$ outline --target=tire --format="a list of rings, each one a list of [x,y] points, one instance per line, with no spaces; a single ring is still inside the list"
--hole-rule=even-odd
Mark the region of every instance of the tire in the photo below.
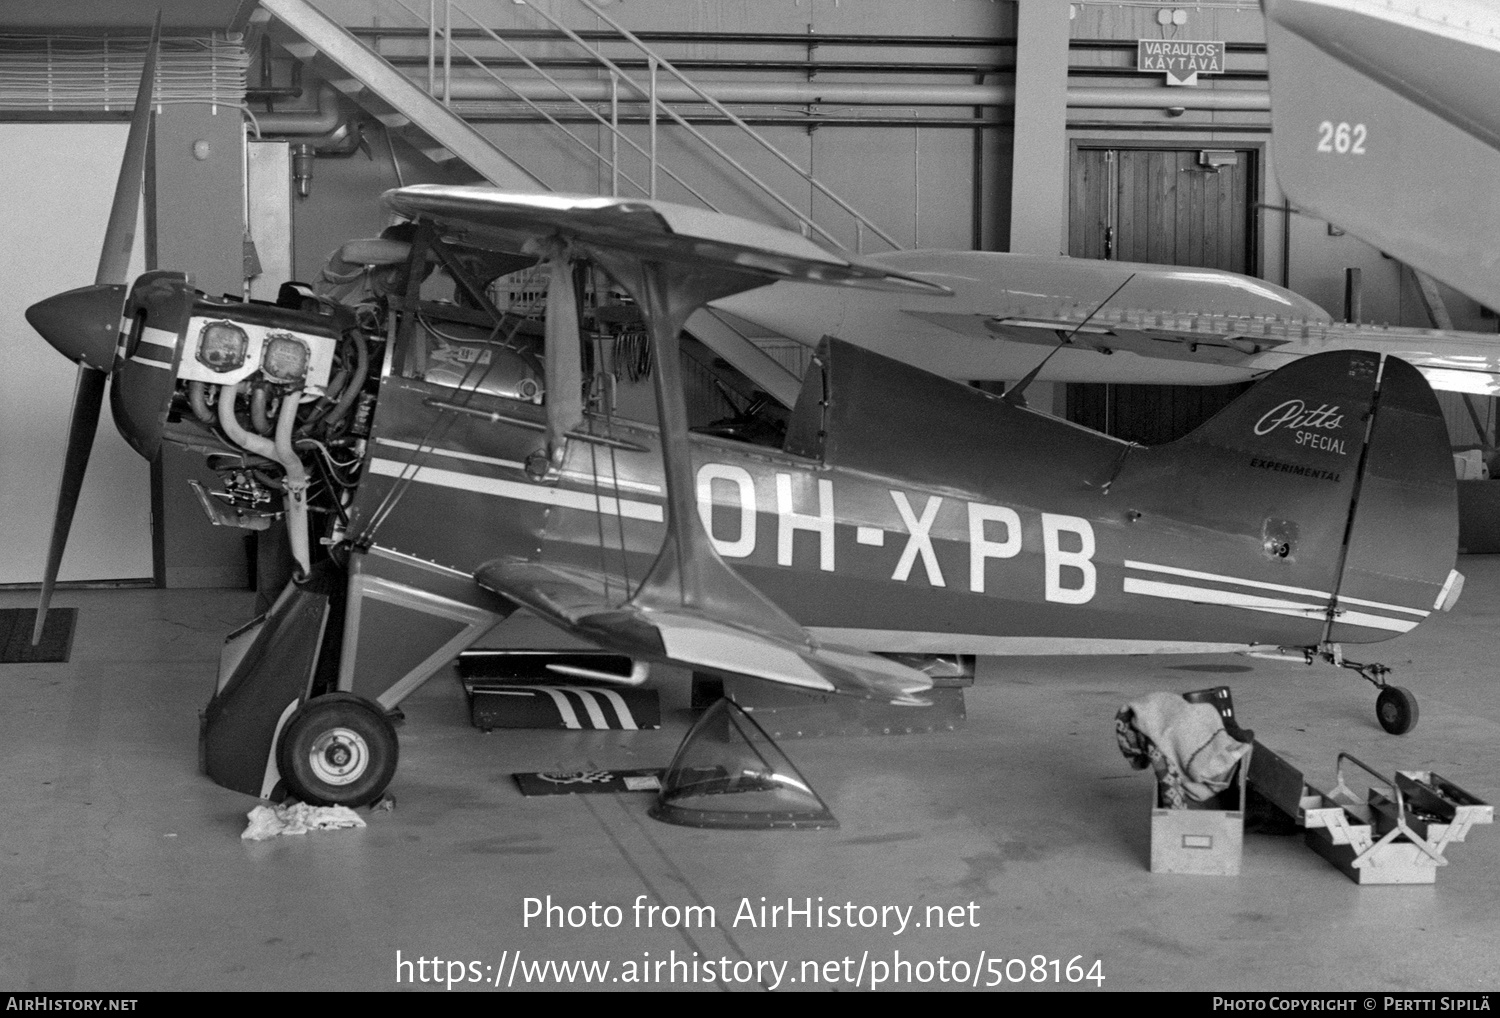
[[[1416,726],[1419,715],[1418,705],[1415,697],[1407,688],[1396,686],[1384,686],[1378,696],[1376,708],[1378,721],[1384,730],[1391,734],[1400,735],[1408,733]]]
[[[399,752],[398,739],[392,723],[377,705],[353,694],[336,692],[313,698],[302,705],[286,724],[277,746],[277,763],[287,788],[294,796],[312,805],[362,806],[379,798],[396,772]]]

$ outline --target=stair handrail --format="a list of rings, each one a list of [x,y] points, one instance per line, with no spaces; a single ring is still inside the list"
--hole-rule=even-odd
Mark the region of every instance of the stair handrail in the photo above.
[[[850,205],[790,157],[785,154],[742,119],[709,94],[612,17],[591,0],[576,0],[617,32],[656,64],[670,73],[717,111],[846,212],[858,223],[869,229],[895,250],[902,250],[901,246],[876,224]],[[784,200],[756,177],[737,163],[671,109],[663,104],[661,109],[683,126],[771,196],[786,205]],[[582,39],[536,5],[527,5],[534,11],[588,50]],[[798,211],[788,206],[797,216],[832,242],[842,247],[837,240]],[[601,54],[594,53],[599,60],[605,60]],[[660,102],[654,95],[649,97],[654,102]]]
[[[622,140],[644,158],[651,159],[651,153],[575,94],[563,83],[547,72],[492,29],[482,23],[460,5],[447,0],[450,5],[482,31],[554,87],[564,96],[609,130],[616,141]],[[617,156],[606,160],[603,155],[508,83],[492,69],[458,43],[450,44],[478,67],[536,112],[586,148],[601,162],[609,162],[614,173],[622,177],[643,194],[654,197],[654,189],[641,184],[620,168]],[[661,170],[711,210],[720,211],[706,196],[694,188],[668,167],[662,166]],[[407,7],[401,0],[395,0],[402,8]]]
[[[836,248],[846,247],[835,236],[786,199],[656,96],[654,73],[649,89],[634,80],[621,68],[598,51],[589,48],[581,36],[538,6],[528,5],[529,9],[567,36],[593,58],[618,75],[651,104],[652,111],[659,109],[795,217],[808,230],[815,232]],[[706,93],[658,54],[607,16],[588,0],[579,0],[641,51],[652,63],[652,70],[659,66],[668,70],[721,114],[775,155],[811,184],[830,197],[842,208],[896,250],[902,249],[889,235],[834,194],[742,120]]]
[[[460,44],[452,42],[452,46],[538,115],[557,128],[566,136],[583,147],[602,163],[607,160],[601,152],[566,128],[562,123],[512,86]],[[436,95],[436,33],[435,0],[429,0],[429,10],[432,15],[429,25],[428,93]],[[512,47],[503,39],[495,35],[496,40],[550,81],[565,95],[577,102],[588,112],[616,131],[589,107]],[[443,104],[451,107],[450,85],[451,75],[450,51],[445,50]],[[610,160],[616,172],[644,193],[644,187],[622,171],[617,170],[617,158]],[[445,5],[443,35],[445,39],[452,39],[449,30],[448,5]],[[393,1],[419,21],[422,17],[402,0]],[[476,22],[482,30],[494,35],[487,27]],[[474,20],[468,13],[460,8],[460,12]]]
[[[849,215],[853,221],[856,251],[862,253],[866,229],[897,251],[902,245],[776,146],[590,0],[577,1],[647,58],[650,79],[644,85],[547,11],[532,3],[527,6],[611,74],[612,119],[605,117],[455,0],[443,0],[442,25],[438,26],[437,0],[429,0],[426,19],[403,0],[395,0],[396,4],[428,28],[428,93],[437,98],[437,40],[442,36],[442,103],[451,107],[451,61],[453,48],[536,114],[587,150],[600,164],[609,163],[615,192],[621,177],[643,194],[655,198],[658,167],[708,209],[720,211],[716,205],[657,158],[656,114],[662,112],[797,220],[806,234],[815,233],[835,249],[847,249],[839,239],[779,193],[657,96],[657,68],[665,69],[699,98]],[[452,37],[452,16],[454,8],[479,30],[611,132],[611,154],[608,158],[494,71]],[[618,88],[621,80],[649,105],[649,152],[618,127]],[[650,186],[644,186],[619,167],[618,146],[621,139],[650,163]]]
[[[656,70],[663,67],[720,114],[853,217],[856,237],[856,251],[862,251],[866,228],[896,251],[903,246],[751,127],[639,39],[587,0],[578,0],[647,58],[651,78],[643,85],[585,41],[579,34],[536,5],[529,8],[611,73],[616,85],[622,80],[647,102],[650,112],[650,152],[644,151],[636,142],[592,108],[454,0],[443,0],[443,30],[437,30],[436,0],[429,0],[429,55],[428,64],[429,92],[436,94],[436,48],[439,35],[443,43],[443,102],[450,102],[450,54],[453,46],[536,112],[603,161],[611,162],[612,174],[623,175],[633,185],[654,199],[656,190],[655,178],[658,167],[712,211],[720,211],[713,203],[656,158],[656,113],[661,111],[800,222],[804,233],[815,233],[835,248],[846,249],[846,245],[695,127],[656,95]],[[521,94],[451,38],[451,10],[456,7],[462,15],[610,130],[616,144],[620,138],[648,160],[651,168],[651,186],[644,188],[619,169],[618,160],[608,160]],[[401,0],[395,2],[420,22],[424,18]]]

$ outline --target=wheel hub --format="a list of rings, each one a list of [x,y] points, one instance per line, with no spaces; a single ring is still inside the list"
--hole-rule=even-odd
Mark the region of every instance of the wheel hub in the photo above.
[[[369,765],[370,757],[370,747],[361,735],[351,729],[341,727],[329,730],[314,740],[309,752],[309,765],[314,775],[321,781],[330,785],[340,786],[349,784],[359,779]]]

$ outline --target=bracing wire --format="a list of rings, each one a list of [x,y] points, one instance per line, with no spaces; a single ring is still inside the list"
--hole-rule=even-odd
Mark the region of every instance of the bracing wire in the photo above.
[[[372,543],[375,534],[406,494],[426,460],[430,457],[436,442],[441,440],[457,418],[457,414],[437,414],[433,419],[418,444],[418,448],[403,466],[393,485],[372,513],[369,523],[360,534],[359,543],[366,545]],[[483,364],[483,358],[478,357],[468,366],[455,391],[458,397],[455,401],[458,406],[467,407],[477,393],[487,370],[474,379],[472,388],[466,389],[475,370]],[[524,318],[517,315],[510,329],[501,342],[506,345],[513,342]],[[504,327],[504,320],[498,321],[485,343],[494,343]],[[531,305],[526,310],[535,310]]]

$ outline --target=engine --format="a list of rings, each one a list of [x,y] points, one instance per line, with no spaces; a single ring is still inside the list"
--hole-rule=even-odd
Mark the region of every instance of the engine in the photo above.
[[[533,347],[540,343],[540,325],[520,321],[501,338],[472,308],[422,300],[407,314],[375,288],[335,296],[298,283],[284,284],[275,304],[209,296],[193,288],[187,275],[153,271],[138,278],[126,301],[115,363],[112,407],[119,430],[139,453],[153,459],[164,440],[201,452],[219,479],[211,489],[192,481],[205,512],[214,524],[263,531],[284,518],[295,569],[306,573],[320,545],[340,542],[361,473],[383,375],[389,373],[392,347],[408,362],[400,371],[438,386],[463,386],[539,404],[543,397],[543,367]]]

